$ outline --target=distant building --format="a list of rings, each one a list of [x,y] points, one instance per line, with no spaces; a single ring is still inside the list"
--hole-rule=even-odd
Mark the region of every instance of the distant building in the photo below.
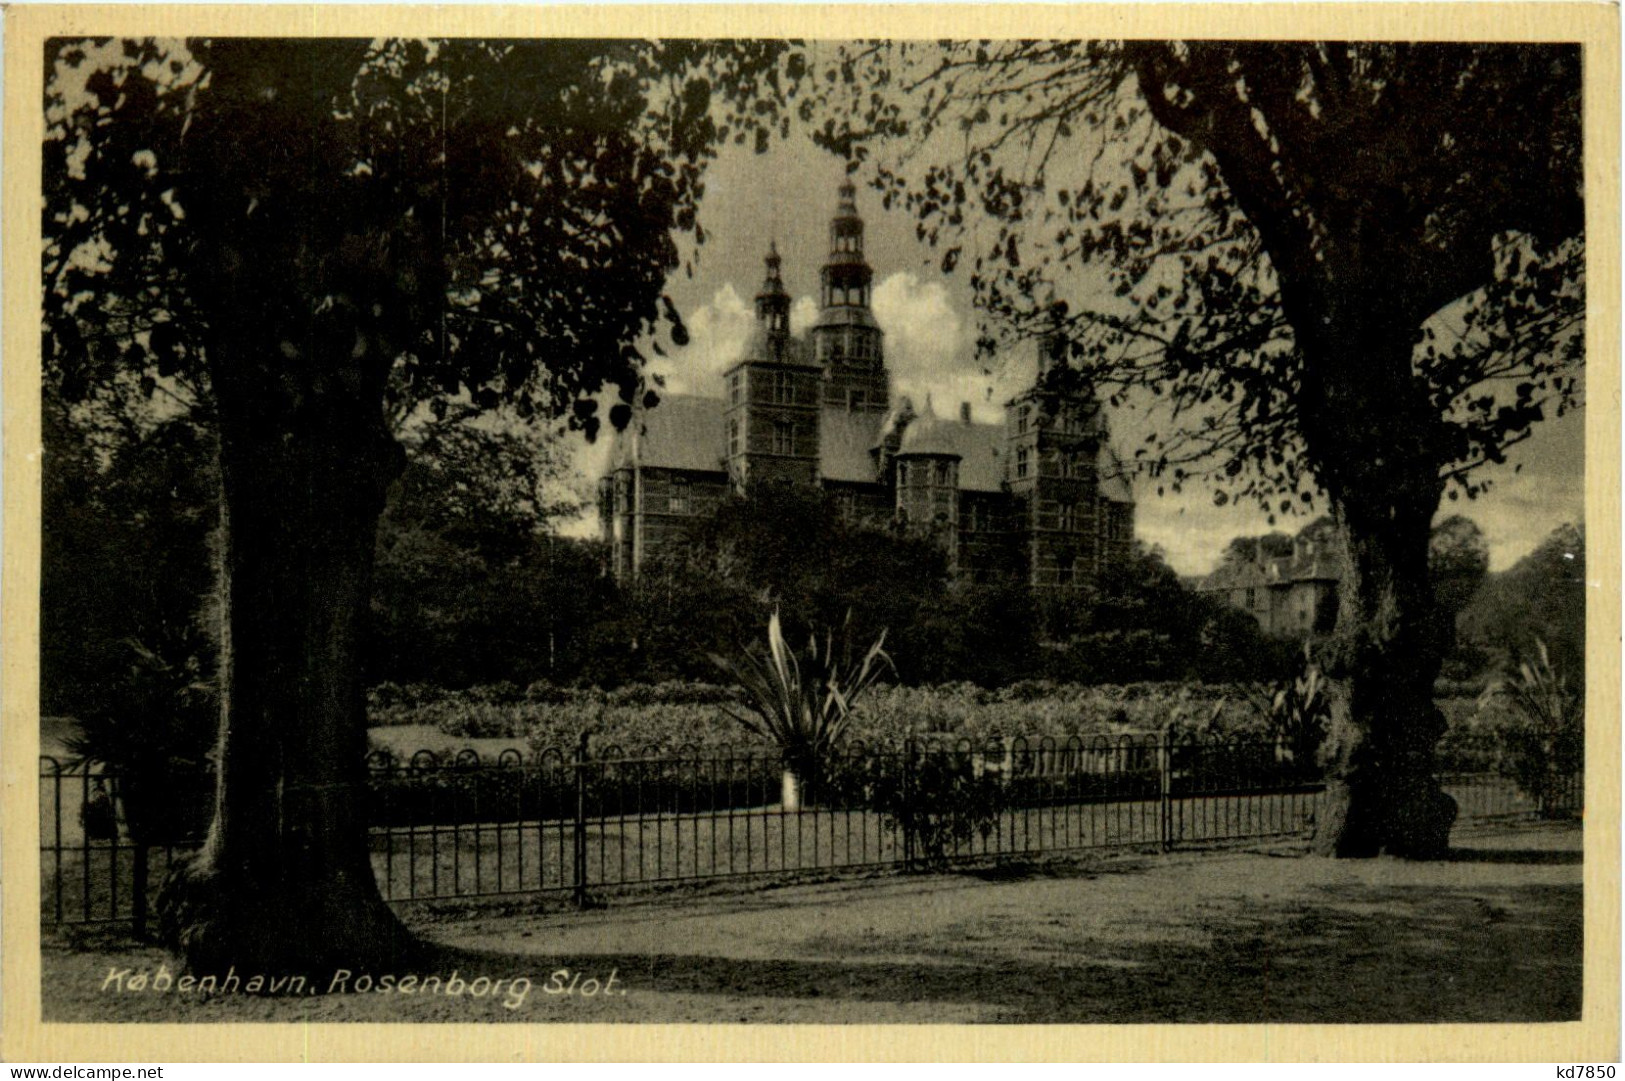
[[[790,296],[783,284],[779,254],[770,246],[762,289],[755,298],[756,326],[742,358],[724,373],[726,397],[666,396],[617,434],[599,494],[600,516],[616,577],[623,580],[683,538],[691,525],[748,483],[773,479],[823,488],[851,515],[937,537],[955,573],[979,580],[1018,574],[1035,587],[1079,586],[1131,556],[1134,503],[1126,472],[1108,442],[1105,416],[1092,394],[1043,391],[1044,379],[1006,404],[1004,424],[973,422],[968,403],[949,419],[892,394],[882,331],[869,306],[872,273],[863,253],[864,223],[857,213],[854,186],[845,183],[830,228],[830,252],[821,272],[820,313],[800,339],[789,333]],[[1050,362],[1054,343],[1039,342],[1040,376]]]
[[[1198,591],[1219,597],[1252,616],[1266,633],[1290,637],[1308,637],[1329,634],[1335,629],[1338,611],[1338,589],[1345,572],[1343,549],[1334,524],[1324,517],[1306,526],[1291,540],[1289,553],[1267,554],[1263,538],[1253,538],[1251,557],[1231,558],[1199,583]]]

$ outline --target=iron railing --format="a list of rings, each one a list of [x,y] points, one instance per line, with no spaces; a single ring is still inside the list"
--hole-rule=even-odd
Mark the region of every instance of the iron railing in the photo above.
[[[594,891],[685,881],[1018,860],[1104,849],[1170,849],[1310,835],[1325,785],[1285,744],[1249,739],[1200,739],[1127,735],[1089,739],[910,740],[891,747],[849,746],[816,777],[799,778],[800,807],[785,804],[784,763],[775,751],[720,747],[627,752],[618,747],[549,749],[527,756],[510,749],[492,760],[468,750],[444,757],[424,750],[404,759],[378,752],[368,758],[367,800],[372,857],[381,892],[392,903],[540,893],[566,895],[583,904]],[[206,776],[167,779],[164,785],[135,787],[121,775],[41,757],[41,915],[45,925],[126,921],[143,934],[158,885],[172,863],[198,843],[212,802],[213,784]],[[1582,806],[1581,776],[1555,777],[1534,795],[1499,774],[1468,773],[1443,776],[1463,823],[1574,815]]]

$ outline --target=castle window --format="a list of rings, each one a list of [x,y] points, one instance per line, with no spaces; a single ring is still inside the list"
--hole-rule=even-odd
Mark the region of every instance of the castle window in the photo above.
[[[740,372],[736,371],[729,375],[728,381],[729,387],[729,397],[730,403],[736,405],[740,403],[742,394],[742,376]]]
[[[934,483],[940,486],[946,486],[951,483],[950,476],[950,468],[949,463],[940,461],[934,463],[933,476]]]
[[[784,421],[774,422],[773,431],[773,453],[777,455],[791,455],[795,453],[795,427],[793,423]]]
[[[868,403],[867,391],[861,389],[849,389],[847,395],[847,405],[849,411],[856,411],[864,409]]]
[[[897,484],[901,486],[909,484],[910,463],[906,462],[899,462],[897,465]]]
[[[690,513],[689,491],[687,481],[681,478],[675,478],[668,493],[668,512],[674,514],[686,514]]]
[[[1075,531],[1077,526],[1076,505],[1071,503],[1063,503],[1058,506],[1057,527],[1060,531],[1070,532]]]
[[[1017,415],[1017,428],[1018,434],[1024,434],[1029,430],[1030,424],[1030,413],[1028,405],[1023,405],[1018,408]]]
[[[1245,591],[1245,606],[1250,609],[1254,607],[1256,603],[1256,588],[1247,588]]]
[[[1017,448],[1015,462],[1015,474],[1018,479],[1027,477],[1029,472],[1029,448]]]
[[[795,404],[796,398],[795,389],[795,382],[793,373],[782,371],[773,371],[771,381],[772,401],[776,404]]]
[[[741,452],[741,433],[740,424],[737,419],[729,419],[728,424],[728,452],[730,457],[738,456]]]
[[[872,341],[869,335],[860,330],[853,330],[847,331],[847,351],[854,360],[868,361],[873,359]]]

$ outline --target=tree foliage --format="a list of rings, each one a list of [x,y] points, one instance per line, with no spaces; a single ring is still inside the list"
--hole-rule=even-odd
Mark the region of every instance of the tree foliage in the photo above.
[[[1064,332],[1071,361],[1122,402],[1155,399],[1171,420],[1138,454],[1149,473],[1176,490],[1200,471],[1222,500],[1248,496],[1276,514],[1340,484],[1338,455],[1322,447],[1306,460],[1304,443],[1334,435],[1321,335],[1359,336],[1359,325],[1396,325],[1415,344],[1408,393],[1389,401],[1423,413],[1426,460],[1461,494],[1483,490],[1477,467],[1500,460],[1544,416],[1576,405],[1584,297],[1578,48],[1562,46],[1337,43],[984,41],[850,46],[837,63],[854,78],[834,81],[820,141],[872,167],[887,206],[906,205],[949,271],[963,265],[989,319],[988,348],[1004,333]]]
[[[1545,644],[1552,664],[1580,685],[1586,666],[1586,608],[1587,602],[1585,529],[1580,525],[1566,524],[1553,531],[1537,548],[1505,571],[1490,574],[1462,613],[1459,622],[1462,639],[1489,648],[1504,667],[1515,669],[1517,659],[1535,656],[1537,640]]]
[[[696,229],[701,168],[770,67],[772,45],[709,49],[698,43],[563,41],[371,41],[219,39],[187,41],[52,41],[48,47],[45,237],[47,363],[74,395],[131,372],[151,391],[183,373],[197,379],[209,332],[230,312],[235,333],[266,333],[273,348],[296,324],[323,356],[346,355],[382,383],[392,409],[508,406],[520,417],[561,413],[590,434],[602,423],[595,394],[607,382],[619,398],[608,419],[623,424],[643,388],[638,344],[665,322],[674,340],[686,337],[663,285],[680,260],[673,232]],[[287,358],[289,376],[315,377],[309,359]]]

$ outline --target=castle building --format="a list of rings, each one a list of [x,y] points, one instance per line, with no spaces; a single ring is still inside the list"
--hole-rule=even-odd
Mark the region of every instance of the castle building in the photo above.
[[[1305,638],[1326,636],[1335,630],[1338,616],[1340,582],[1347,570],[1340,536],[1330,519],[1323,518],[1309,524],[1290,540],[1290,550],[1270,553],[1261,537],[1253,540],[1249,557],[1224,562],[1198,584],[1198,591],[1216,597],[1249,614],[1265,633],[1282,637]]]
[[[615,576],[624,581],[682,540],[692,524],[748,485],[772,480],[823,488],[852,517],[932,536],[941,544],[954,573],[979,581],[1015,576],[1040,589],[1084,585],[1129,557],[1132,547],[1134,503],[1126,472],[1109,444],[1104,413],[1091,393],[1044,390],[1054,343],[1039,341],[1039,377],[1032,388],[1006,403],[1003,424],[976,423],[966,402],[953,417],[937,416],[928,397],[921,409],[905,396],[894,399],[885,362],[884,334],[869,305],[873,274],[864,254],[864,223],[857,211],[854,185],[846,182],[829,229],[829,254],[820,272],[820,311],[803,337],[792,336],[780,255],[770,246],[763,285],[755,298],[756,326],[740,360],[724,372],[725,398],[670,394],[639,414],[614,438],[608,472],[599,485],[599,513]]]

